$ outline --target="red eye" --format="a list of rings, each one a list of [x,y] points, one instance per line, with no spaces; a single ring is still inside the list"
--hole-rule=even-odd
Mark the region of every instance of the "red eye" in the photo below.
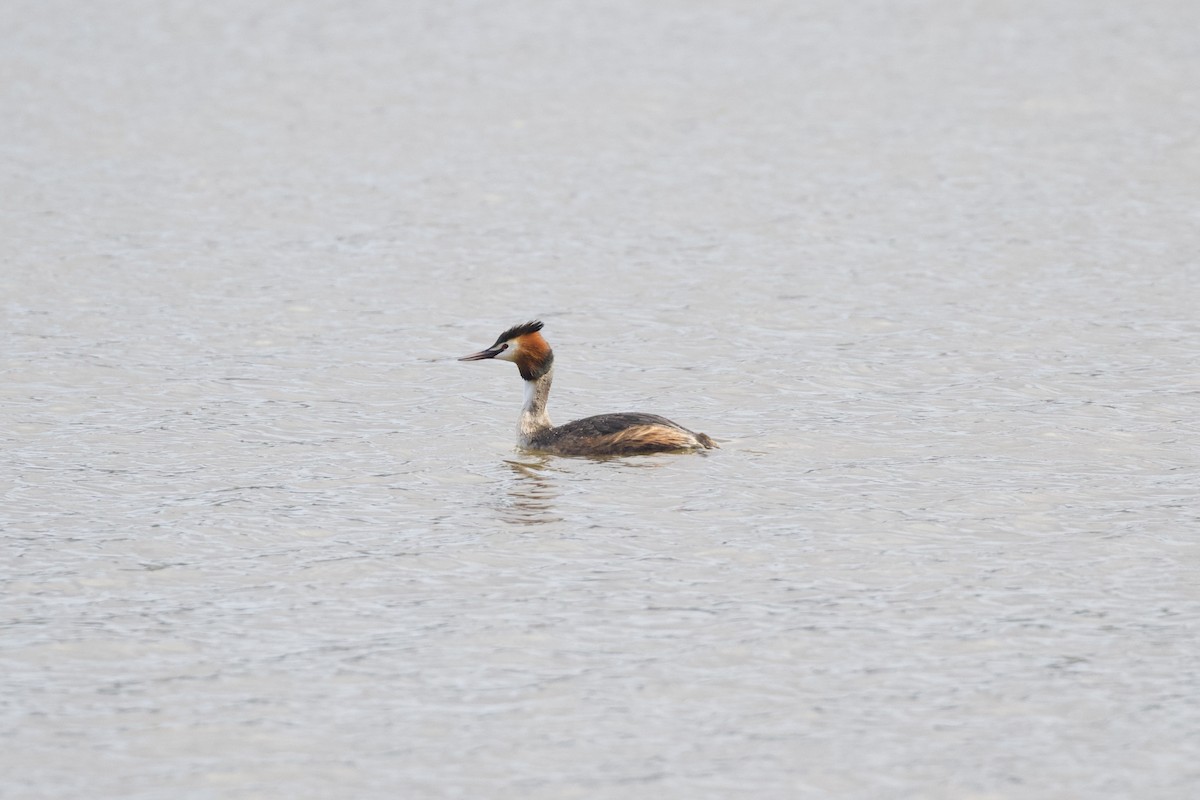
[[[502,351],[508,349],[509,346],[508,343],[505,343],[501,345],[500,350]]]

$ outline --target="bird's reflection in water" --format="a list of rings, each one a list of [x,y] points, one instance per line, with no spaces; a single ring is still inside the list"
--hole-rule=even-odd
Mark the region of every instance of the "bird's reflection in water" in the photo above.
[[[510,468],[514,477],[509,482],[506,493],[507,501],[501,508],[501,515],[506,522],[517,525],[538,525],[561,521],[562,517],[555,512],[554,503],[558,495],[553,483],[553,472],[549,458],[531,458],[523,461],[505,460],[505,464]]]

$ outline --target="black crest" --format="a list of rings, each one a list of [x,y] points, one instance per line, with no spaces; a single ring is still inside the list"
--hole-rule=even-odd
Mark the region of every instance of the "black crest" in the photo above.
[[[514,326],[503,332],[497,339],[495,343],[497,345],[501,343],[520,336],[540,331],[543,327],[543,322],[534,320]]]

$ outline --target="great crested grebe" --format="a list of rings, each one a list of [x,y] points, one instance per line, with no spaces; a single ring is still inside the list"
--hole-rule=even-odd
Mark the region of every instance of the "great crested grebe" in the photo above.
[[[525,382],[524,403],[518,426],[518,445],[527,449],[561,455],[584,456],[630,455],[672,451],[708,449],[718,447],[708,435],[691,431],[661,416],[636,412],[612,413],[588,417],[555,427],[550,421],[546,408],[553,375],[553,352],[541,333],[542,321],[531,321],[505,330],[489,348],[458,359],[463,362],[496,359],[514,362]]]

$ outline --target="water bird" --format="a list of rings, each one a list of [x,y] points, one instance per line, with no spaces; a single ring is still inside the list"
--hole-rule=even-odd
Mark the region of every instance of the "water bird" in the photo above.
[[[501,360],[515,363],[524,382],[524,402],[517,428],[518,445],[525,449],[566,456],[615,456],[677,451],[693,451],[716,448],[716,444],[707,434],[694,432],[659,415],[637,412],[610,413],[587,417],[558,426],[553,425],[547,413],[547,403],[554,372],[554,353],[540,332],[543,327],[542,321],[531,321],[511,327],[500,334],[490,347],[459,359],[463,361]]]

